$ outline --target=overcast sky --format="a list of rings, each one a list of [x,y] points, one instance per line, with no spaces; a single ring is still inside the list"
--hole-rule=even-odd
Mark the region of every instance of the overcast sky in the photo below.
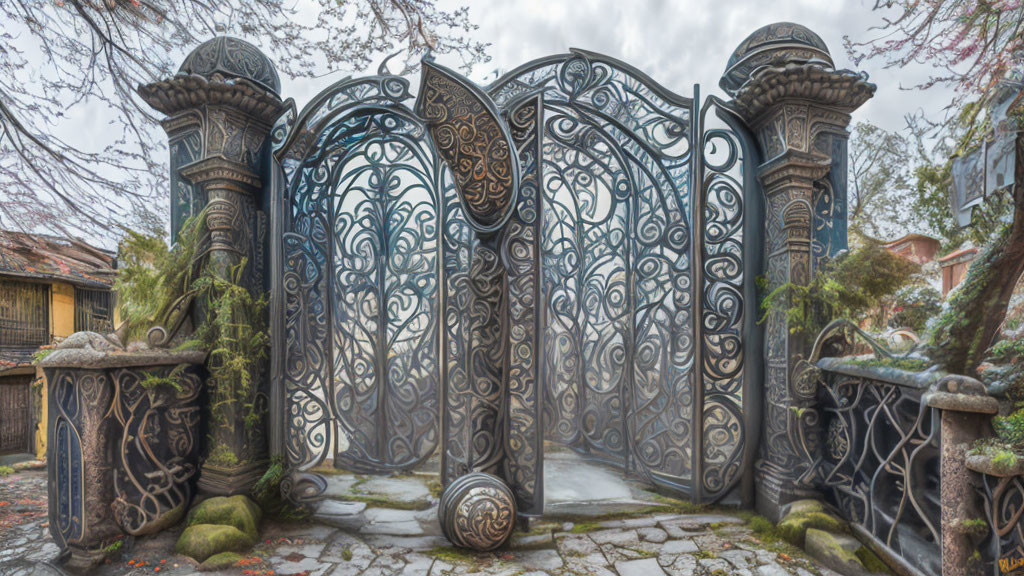
[[[476,37],[490,44],[491,62],[477,66],[471,75],[473,80],[493,79],[494,70],[508,71],[532,59],[565,51],[572,47],[596,51],[628,62],[675,92],[690,96],[694,84],[700,84],[702,93],[722,95],[717,83],[733,50],[749,34],[765,24],[787,20],[808,26],[823,38],[839,68],[853,67],[843,47],[844,34],[856,41],[872,37],[869,28],[881,22],[881,13],[871,11],[874,0],[622,0],[441,0],[441,6],[470,5],[470,19],[480,26]],[[936,88],[930,91],[900,90],[900,85],[910,87],[929,76],[926,65],[904,70],[883,70],[883,63],[871,61],[860,66],[878,86],[877,95],[856,113],[855,120],[866,119],[892,129],[904,128],[903,116],[920,108],[933,115],[940,114],[950,98],[950,92]],[[302,105],[329,83],[329,79],[283,79],[283,92]],[[457,59],[441,57],[439,62],[455,66]]]
[[[493,80],[497,71],[508,71],[535,58],[579,48],[599,52],[628,62],[674,92],[691,96],[694,84],[700,84],[702,95],[723,95],[717,84],[732,51],[749,33],[771,22],[788,21],[803,24],[819,34],[827,44],[838,68],[854,68],[843,46],[844,34],[859,42],[879,33],[869,29],[881,22],[882,14],[872,11],[873,0],[640,0],[439,0],[443,8],[470,5],[470,19],[479,25],[475,38],[489,43],[490,62],[476,66],[470,77],[477,82]],[[929,69],[925,64],[902,70],[884,69],[881,61],[866,61],[860,66],[879,87],[875,97],[854,114],[854,121],[868,120],[891,130],[905,130],[904,116],[921,108],[932,118],[940,118],[952,95],[948,89],[936,88],[926,92],[901,89],[915,85],[928,77]],[[60,136],[95,150],[107,131],[113,111],[99,105],[84,105],[70,111],[57,132]],[[344,70],[326,77],[295,79],[282,76],[282,97],[294,97],[300,110],[318,92],[343,76],[375,73],[376,63],[368,70]],[[457,57],[440,55],[439,62],[455,67],[459,64]],[[112,239],[92,239],[103,245],[112,244]],[[294,0],[301,6],[315,0]],[[413,90],[418,86],[418,78],[411,78]],[[182,58],[193,47],[182,47]],[[259,46],[260,38],[246,38]]]

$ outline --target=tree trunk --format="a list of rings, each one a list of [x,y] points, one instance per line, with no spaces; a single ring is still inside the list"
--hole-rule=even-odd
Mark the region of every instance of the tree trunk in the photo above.
[[[952,373],[976,376],[976,371],[996,338],[1006,314],[1011,295],[1024,269],[1024,132],[1018,132],[1015,141],[1015,168],[1013,194],[1013,219],[984,250],[971,266],[966,277],[950,299],[948,308],[940,318],[929,345],[931,356],[946,370]]]

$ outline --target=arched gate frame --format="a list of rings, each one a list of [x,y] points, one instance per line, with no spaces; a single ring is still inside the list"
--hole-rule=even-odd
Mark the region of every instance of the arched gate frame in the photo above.
[[[271,247],[274,338],[273,373],[282,393],[271,411],[276,449],[291,468],[284,491],[297,502],[317,498],[326,484],[311,469],[327,461],[362,472],[386,472],[414,467],[441,447],[443,483],[474,469],[497,473],[513,488],[521,514],[539,514],[543,509],[541,473],[544,437],[704,502],[739,497],[749,502],[759,423],[762,361],[755,286],[763,255],[763,197],[754,174],[757,153],[742,125],[714,96],[703,102],[673,94],[628,65],[590,52],[576,51],[524,64],[484,90],[428,60],[415,112],[408,107],[409,82],[387,74],[339,81],[297,114],[293,104],[273,130],[274,173]]]

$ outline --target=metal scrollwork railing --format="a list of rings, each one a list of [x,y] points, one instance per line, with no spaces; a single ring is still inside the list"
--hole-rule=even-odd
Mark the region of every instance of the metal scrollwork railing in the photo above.
[[[982,494],[984,501],[985,517],[991,533],[987,542],[980,551],[986,565],[985,574],[997,575],[1012,573],[1024,560],[1024,476],[1017,475],[1005,476],[995,476],[988,474],[982,474]]]
[[[813,442],[805,443],[808,458],[815,458],[805,481],[817,485],[847,520],[924,574],[940,572],[940,513],[939,496],[940,424],[937,410],[926,405],[922,399],[933,379],[928,375],[915,374],[882,367],[884,363],[827,356],[813,365],[821,371],[817,391],[821,431],[820,446]],[[892,359],[892,354],[849,321],[839,321],[826,328],[816,342],[812,360],[824,353],[840,353],[854,350],[853,339],[859,337],[877,360]]]

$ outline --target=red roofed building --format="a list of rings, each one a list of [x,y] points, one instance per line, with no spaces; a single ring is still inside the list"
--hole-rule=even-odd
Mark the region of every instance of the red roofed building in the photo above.
[[[964,248],[951,253],[939,259],[942,273],[942,292],[944,297],[963,280],[971,264],[976,257],[978,252],[977,248]]]
[[[884,248],[892,253],[905,258],[918,264],[923,264],[933,261],[938,252],[941,244],[939,240],[926,235],[913,233],[885,245]]]

